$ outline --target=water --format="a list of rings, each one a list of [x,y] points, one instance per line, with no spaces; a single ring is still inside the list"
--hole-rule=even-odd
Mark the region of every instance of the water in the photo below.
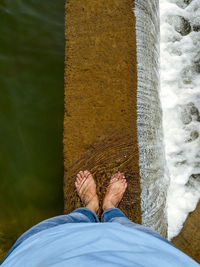
[[[186,218],[189,212],[194,210],[200,197],[200,140],[199,136],[200,130],[200,68],[200,0],[160,0],[161,36],[161,97],[163,112],[163,119],[164,135],[166,156],[170,177],[170,185],[168,197],[168,234],[170,239],[179,233]]]
[[[200,140],[199,136],[200,130],[200,74],[200,0],[160,0],[160,10],[157,1],[135,0],[135,7],[137,38],[138,80],[138,138],[140,154],[140,168],[142,191],[143,224],[152,227],[163,234],[168,222],[168,238],[170,239],[179,233],[189,212],[195,209],[196,205],[200,198]],[[160,22],[161,39],[159,42],[159,18]],[[159,55],[161,59],[161,64],[159,67]],[[166,204],[167,206],[167,217],[166,214]]]
[[[33,225],[43,219],[63,213],[63,194],[62,190],[63,170],[62,141],[63,120],[64,70],[64,8],[65,0],[0,0],[0,15],[1,19],[0,30],[0,86],[1,90],[0,105],[0,175],[1,179],[0,194],[0,254],[5,253],[20,234]]]
[[[163,145],[162,113],[159,94],[159,83],[160,79],[159,72],[159,7],[158,5],[159,1],[151,0],[135,0],[136,29],[137,49],[137,56],[138,66],[137,64],[138,78],[137,107],[138,120],[137,118],[139,152],[139,161],[142,193],[141,194],[142,221],[144,225],[151,227],[160,232],[163,236],[167,236],[166,196],[169,182],[167,174]]]

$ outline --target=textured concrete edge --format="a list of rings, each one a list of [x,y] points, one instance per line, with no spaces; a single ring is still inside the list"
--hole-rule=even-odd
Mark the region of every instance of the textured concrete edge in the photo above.
[[[167,237],[167,227],[166,200],[169,182],[166,168],[163,142],[162,113],[159,95],[159,87],[160,83],[159,70],[159,1],[149,0],[151,1],[139,0],[135,0],[135,6],[133,10],[136,18],[136,31],[137,53],[137,68],[138,78],[137,101],[137,112],[138,116],[137,121],[138,133],[139,161],[142,193],[141,194],[142,221],[144,225],[151,227],[160,233],[165,237]],[[151,155],[155,155],[154,159]],[[152,137],[151,139],[147,137]]]

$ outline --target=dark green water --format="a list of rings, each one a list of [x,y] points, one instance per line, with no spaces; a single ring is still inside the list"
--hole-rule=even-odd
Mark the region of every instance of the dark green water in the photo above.
[[[64,66],[64,0],[0,0],[0,126],[0,249],[0,253],[9,249],[18,236],[33,225],[43,219],[63,213],[63,194],[62,190],[63,172],[62,137],[63,124]]]

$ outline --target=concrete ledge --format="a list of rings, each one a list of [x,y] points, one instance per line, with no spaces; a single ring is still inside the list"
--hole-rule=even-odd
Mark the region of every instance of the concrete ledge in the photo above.
[[[120,207],[135,222],[141,223],[140,198],[140,184],[138,162],[137,129],[136,123],[137,115],[136,101],[137,89],[136,50],[135,19],[132,11],[133,5],[133,0],[97,0],[66,0],[66,22],[65,26],[66,46],[65,71],[65,105],[64,128],[64,165],[65,169],[64,184],[65,212],[69,212],[81,205],[75,191],[74,183],[78,170],[87,169],[93,173],[97,183],[98,192],[102,200],[111,175],[119,170],[125,172],[128,182],[128,189]]]

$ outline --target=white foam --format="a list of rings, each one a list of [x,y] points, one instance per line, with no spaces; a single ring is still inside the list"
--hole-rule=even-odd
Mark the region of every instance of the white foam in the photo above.
[[[189,212],[193,211],[200,198],[200,181],[190,175],[200,174],[200,136],[200,114],[197,113],[200,108],[200,31],[193,31],[194,27],[200,24],[200,0],[194,0],[187,6],[183,0],[160,0],[160,10],[161,40],[160,44],[161,64],[161,89],[160,94],[163,113],[163,124],[166,159],[170,177],[170,184],[167,201],[168,207],[168,238],[170,239],[179,233]],[[191,33],[181,32],[179,29],[183,30],[191,25]],[[183,26],[183,19],[187,20]]]

